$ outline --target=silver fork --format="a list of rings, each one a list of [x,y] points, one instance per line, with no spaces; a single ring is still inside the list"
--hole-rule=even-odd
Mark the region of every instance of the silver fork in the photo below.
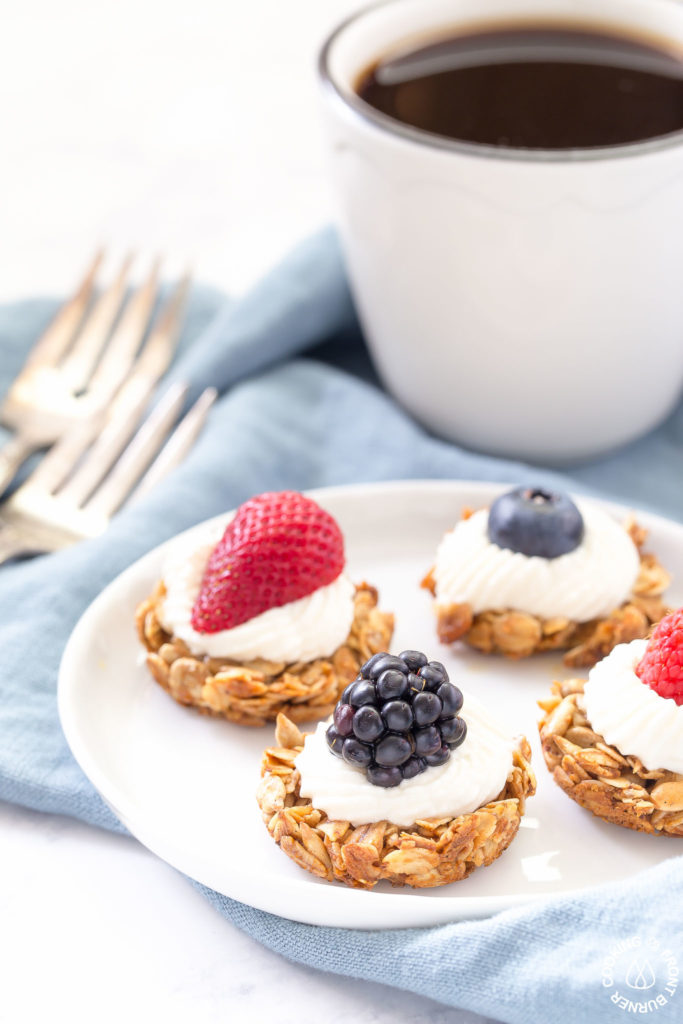
[[[141,398],[134,387],[127,385],[107,418],[96,418],[85,424],[79,424],[54,446],[24,484],[0,508],[0,564],[20,555],[55,551],[81,540],[99,535],[105,530],[112,516],[124,504],[138,500],[184,458],[194,442],[216,397],[215,388],[206,389],[174,430],[170,433],[184,402],[188,389],[186,385],[174,385],[165,393],[144,422],[138,427],[146,396]]]
[[[75,294],[62,306],[29,355],[26,363],[0,407],[0,422],[14,430],[14,434],[0,450],[0,495],[4,492],[19,468],[30,454],[52,444],[75,425],[86,422],[104,410],[130,374],[141,342],[148,328],[158,292],[158,264],[154,265],[147,278],[124,306],[127,283],[132,257],[127,257],[113,281],[90,308],[97,275],[103,256],[101,252],[96,255]],[[156,319],[150,340],[154,345],[147,343],[145,372],[152,383],[161,376],[170,361],[180,325],[189,280],[186,276],[179,283]]]

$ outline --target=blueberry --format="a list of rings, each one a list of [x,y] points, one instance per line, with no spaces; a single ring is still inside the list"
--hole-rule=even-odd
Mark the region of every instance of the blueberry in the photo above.
[[[425,755],[425,760],[428,766],[438,766],[443,764],[450,758],[450,751],[448,746],[444,745],[431,754]]]
[[[353,730],[354,710],[350,705],[339,703],[336,707],[334,713],[334,724],[339,734],[344,737],[350,736]]]
[[[369,678],[376,680],[385,670],[394,669],[407,674],[409,669],[406,663],[403,659],[388,654],[384,654],[383,656],[374,661],[369,671]]]
[[[420,668],[428,663],[428,659],[424,653],[417,651],[407,650],[400,653],[399,657],[406,663],[411,671],[416,672]]]
[[[372,750],[370,746],[361,742],[354,738],[348,738],[344,740],[342,748],[342,756],[345,762],[355,767],[365,768],[371,764],[372,760]]]
[[[451,683],[443,683],[436,692],[442,703],[443,707],[442,715],[445,717],[450,717],[458,714],[462,707],[464,699],[461,691]]]
[[[376,700],[376,693],[374,685],[368,681],[363,680],[353,684],[349,696],[349,702],[353,708],[357,708],[367,704],[373,704]]]
[[[384,701],[389,701],[403,697],[408,693],[408,677],[403,673],[395,669],[388,669],[381,674],[377,680],[376,685],[377,696]]]
[[[443,668],[437,668],[431,665],[426,665],[420,669],[418,674],[421,679],[425,680],[426,687],[431,690],[436,690],[440,685],[448,680],[447,674]]]
[[[339,757],[342,757],[342,747],[344,741],[333,725],[330,725],[326,731],[326,738],[328,746],[332,753]]]
[[[381,740],[377,745],[375,749],[375,760],[377,764],[383,767],[388,767],[399,766],[405,763],[411,756],[413,752],[411,744],[407,738],[401,735],[392,733]]]
[[[413,701],[412,710],[416,725],[421,726],[429,725],[433,723],[438,719],[442,712],[442,702],[436,694],[426,691],[416,695]]]
[[[371,765],[367,771],[367,778],[373,784],[385,788],[390,788],[400,784],[403,778],[401,769],[397,767],[384,767],[377,765]]]
[[[382,717],[388,729],[397,732],[403,732],[411,728],[413,724],[413,711],[408,703],[404,701],[395,700],[387,702],[382,709]]]
[[[451,749],[455,749],[462,744],[466,736],[467,729],[466,722],[461,718],[457,717],[450,719],[442,719],[439,723],[439,728],[444,743],[448,745]]]
[[[435,753],[442,745],[441,735],[435,726],[432,725],[415,731],[414,735],[415,741],[415,752],[421,756],[426,756]]]
[[[413,756],[406,762],[401,767],[402,774],[404,779],[410,779],[425,771],[427,764],[424,758]]]
[[[353,732],[357,739],[368,743],[372,743],[384,733],[385,727],[379,712],[375,707],[364,705],[355,712],[353,719]]]
[[[488,518],[488,539],[499,547],[530,556],[538,556],[548,559],[559,557],[576,549],[582,541],[584,530],[583,519],[577,507],[567,495],[550,491],[542,488],[519,487],[500,496],[491,506]]]
[[[426,680],[420,676],[414,673],[410,673],[407,678],[409,689],[409,698],[413,700],[414,696],[428,688]]]
[[[385,652],[382,652],[375,654],[362,665],[360,671],[360,675],[364,678],[370,678],[370,671],[375,663],[381,658],[386,656]]]

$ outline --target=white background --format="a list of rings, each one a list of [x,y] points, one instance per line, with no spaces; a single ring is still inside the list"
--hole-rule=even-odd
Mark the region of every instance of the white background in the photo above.
[[[332,216],[317,115],[313,54],[326,29],[355,5],[346,0],[118,0],[114,3],[79,0],[5,0],[0,7],[0,147],[0,300],[37,294],[61,294],[72,285],[96,244],[106,242],[114,254],[135,246],[144,259],[163,251],[171,271],[191,261],[197,277],[232,293],[242,291],[298,239]],[[7,1024],[67,1020],[73,1023],[156,1020],[194,1023],[324,1020],[328,1024],[469,1024],[475,1017],[373,984],[353,982],[289,964],[229,926],[183,878],[130,839],[108,835],[69,820],[40,815],[0,803],[0,1021]]]
[[[169,254],[174,262],[192,262],[198,278],[231,290],[242,290],[285,252],[293,242],[330,217],[330,203],[319,130],[314,55],[326,31],[357,5],[347,0],[119,0],[22,0],[16,3],[0,2],[0,93],[2,97],[0,183],[1,297],[69,289],[96,242]]]

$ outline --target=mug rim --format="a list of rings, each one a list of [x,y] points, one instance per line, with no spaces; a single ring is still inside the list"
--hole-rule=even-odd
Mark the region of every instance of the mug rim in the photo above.
[[[390,6],[402,0],[375,0],[353,12],[336,25],[323,40],[318,54],[317,71],[324,92],[364,124],[365,128],[376,129],[387,134],[430,150],[501,161],[540,164],[574,164],[602,160],[628,159],[675,149],[683,145],[683,130],[637,142],[595,147],[564,149],[532,149],[497,146],[452,139],[408,125],[378,110],[367,103],[352,89],[347,94],[335,80],[330,68],[330,55],[339,37],[352,25],[378,9]]]

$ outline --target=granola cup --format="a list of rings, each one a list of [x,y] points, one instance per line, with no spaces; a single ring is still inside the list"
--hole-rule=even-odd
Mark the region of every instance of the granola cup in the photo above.
[[[394,626],[394,616],[377,608],[378,594],[375,588],[364,582],[356,587],[353,622],[347,640],[328,658],[290,664],[260,660],[246,663],[193,655],[183,641],[165,631],[160,622],[159,610],[165,594],[164,584],[159,582],[153,594],[141,603],[136,610],[136,625],[139,637],[147,651],[146,663],[153,678],[180,704],[193,706],[203,713],[223,717],[239,725],[262,726],[284,711],[294,721],[309,721],[328,716],[346,685],[355,678],[361,665],[374,654],[389,648]]]
[[[301,867],[322,879],[341,882],[354,888],[371,889],[381,880],[388,880],[393,886],[432,887],[447,884],[464,878],[476,868],[488,865],[501,855],[515,837],[524,811],[526,798],[535,792],[536,784],[530,765],[530,748],[526,739],[521,737],[513,755],[513,764],[503,789],[497,798],[473,812],[453,818],[423,819],[406,829],[385,820],[355,827],[347,821],[333,821],[299,794],[300,777],[293,761],[303,748],[304,736],[295,724],[282,714],[277,717],[276,746],[266,749],[261,766],[262,779],[257,792],[257,800],[269,833],[284,852]]]
[[[516,610],[488,610],[474,615],[470,606],[465,603],[440,606],[437,612],[437,634],[440,641],[449,644],[459,640],[486,654],[501,654],[512,659],[524,658],[544,651],[565,650],[564,662],[570,668],[590,668],[619,644],[647,637],[651,627],[672,610],[660,599],[670,582],[670,576],[654,555],[643,550],[647,532],[631,519],[624,525],[640,554],[640,572],[629,598],[606,618],[580,623],[561,617],[544,619]],[[422,586],[436,594],[432,569],[422,581]],[[470,517],[472,510],[464,510],[463,519]]]
[[[602,736],[594,731],[586,716],[583,693],[586,679],[570,679],[563,682],[553,682],[551,697],[538,703],[545,713],[539,725],[543,756],[555,783],[572,799],[601,819],[633,830],[660,835],[683,836],[683,775],[667,770],[648,771],[637,757],[624,754],[606,742]]]

